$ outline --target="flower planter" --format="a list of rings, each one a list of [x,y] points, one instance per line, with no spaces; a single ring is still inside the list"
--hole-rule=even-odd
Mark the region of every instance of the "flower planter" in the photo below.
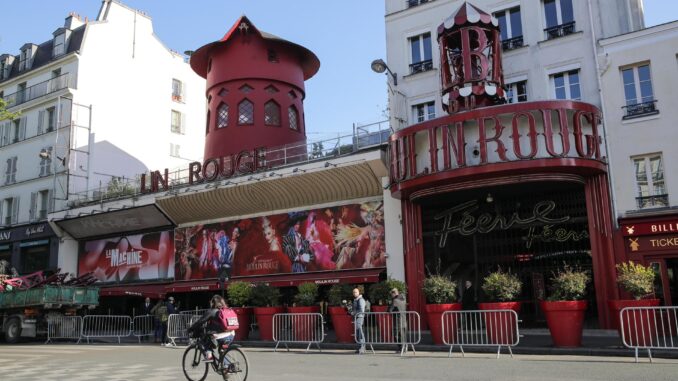
[[[332,306],[328,308],[328,312],[331,317],[332,323],[337,339],[337,343],[354,343],[352,319],[352,316],[348,314],[347,310],[343,307]]]
[[[453,314],[447,318],[444,324],[444,338],[443,335],[443,324],[442,317],[444,312],[449,311],[457,311],[461,310],[461,303],[454,303],[450,304],[429,304],[425,305],[425,309],[427,316],[427,320],[428,324],[434,344],[438,345],[442,345],[446,342],[451,344],[455,342],[456,335],[457,317],[459,315]]]
[[[252,307],[236,307],[232,309],[236,312],[238,318],[239,328],[235,332],[235,341],[247,340],[249,336],[249,331],[251,320],[250,316],[252,312]]]
[[[632,346],[640,345],[641,346],[648,346],[656,342],[655,331],[657,317],[654,311],[634,311],[627,314],[625,320],[626,324],[623,328],[623,333],[627,343]],[[643,299],[641,300],[608,300],[608,306],[612,314],[612,319],[613,327],[617,329],[621,337],[622,329],[620,322],[620,312],[623,308],[630,307],[655,307],[660,305],[660,299]]]
[[[282,307],[254,307],[254,313],[256,317],[260,333],[260,340],[267,341],[273,341],[273,315],[284,312],[286,308]]]
[[[315,335],[317,328],[317,320],[315,315],[303,315],[293,318],[292,322],[293,336],[296,341],[312,341],[320,339],[319,335]],[[287,313],[306,314],[311,314],[320,313],[320,306],[305,306],[303,307],[287,307]]]
[[[379,329],[380,338],[382,342],[389,342],[393,341],[393,322],[391,318],[390,314],[377,314],[376,317],[377,325]],[[387,312],[389,306],[371,306],[371,312]],[[364,323],[368,324],[371,322],[367,321]]]
[[[540,301],[540,306],[545,315],[554,345],[557,347],[577,347],[581,346],[582,332],[585,311],[588,305],[587,301]]]
[[[517,322],[515,317],[512,313],[492,312],[486,312],[484,315],[485,324],[488,340],[490,344],[506,345],[510,345],[515,342],[517,333],[515,329]],[[512,310],[518,313],[521,308],[521,302],[498,302],[494,303],[479,303],[478,305],[480,310]]]

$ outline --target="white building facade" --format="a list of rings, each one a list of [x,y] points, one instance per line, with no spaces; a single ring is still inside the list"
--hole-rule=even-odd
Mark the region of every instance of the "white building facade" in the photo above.
[[[105,0],[95,21],[88,22],[73,14],[68,16],[64,25],[54,32],[52,38],[39,45],[28,43],[22,46],[18,55],[0,54],[0,94],[7,103],[8,111],[19,114],[18,118],[0,122],[0,154],[3,177],[0,181],[0,260],[8,260],[22,274],[58,266],[58,241],[47,221],[49,214],[101,193],[124,191],[122,183],[154,168],[182,166],[189,161],[201,159],[204,136],[204,80],[193,73],[182,55],[166,48],[154,33],[151,18],[116,1]]]

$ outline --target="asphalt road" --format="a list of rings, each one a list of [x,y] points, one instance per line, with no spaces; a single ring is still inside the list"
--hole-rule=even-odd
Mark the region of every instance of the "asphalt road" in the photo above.
[[[636,365],[633,358],[517,355],[512,359],[507,354],[498,359],[488,354],[469,354],[463,359],[458,352],[452,360],[444,353],[421,353],[401,357],[389,352],[379,352],[360,356],[346,351],[329,351],[304,353],[300,350],[274,353],[271,349],[245,349],[250,365],[250,381],[286,380],[301,381],[348,380],[352,381],[383,380],[540,380],[626,380],[633,381],[656,380],[678,380],[678,360],[656,359],[654,364],[649,364],[646,358]],[[166,348],[155,345],[114,345],[33,344],[29,345],[0,345],[0,381],[54,381],[86,381],[157,381],[184,380],[180,362],[184,347]],[[221,380],[214,372],[206,380]]]

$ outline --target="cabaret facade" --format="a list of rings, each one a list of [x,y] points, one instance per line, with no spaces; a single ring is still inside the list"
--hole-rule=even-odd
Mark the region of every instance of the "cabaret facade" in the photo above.
[[[548,295],[548,285],[552,272],[566,265],[591,270],[593,283],[589,289],[589,319],[602,328],[608,325],[607,300],[616,298],[618,292],[614,284],[615,262],[612,237],[613,226],[608,184],[608,172],[601,113],[594,105],[572,100],[548,100],[532,102],[507,103],[502,72],[500,33],[494,16],[464,2],[436,31],[440,60],[442,107],[449,115],[405,127],[392,134],[390,145],[390,190],[392,195],[402,200],[405,270],[409,293],[410,308],[421,311],[425,301],[420,285],[430,272],[439,272],[460,281],[471,280],[481,301],[483,297],[478,286],[486,274],[499,268],[517,273],[523,281],[521,317],[529,323],[542,321],[537,301]]]

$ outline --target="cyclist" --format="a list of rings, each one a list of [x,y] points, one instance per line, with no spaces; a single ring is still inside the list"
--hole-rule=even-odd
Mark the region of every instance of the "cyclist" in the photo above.
[[[231,310],[222,296],[218,295],[214,295],[211,299],[210,304],[210,309],[206,311],[200,319],[191,325],[192,326],[188,329],[189,333],[196,333],[206,322],[206,335],[201,338],[200,344],[203,348],[205,353],[205,357],[204,361],[212,361],[214,358],[214,353],[218,353],[218,345],[232,342],[235,336],[235,329],[227,329],[232,325],[238,326],[236,321],[234,325],[231,317],[228,324],[224,324],[222,315],[227,315],[236,316],[234,311]]]

